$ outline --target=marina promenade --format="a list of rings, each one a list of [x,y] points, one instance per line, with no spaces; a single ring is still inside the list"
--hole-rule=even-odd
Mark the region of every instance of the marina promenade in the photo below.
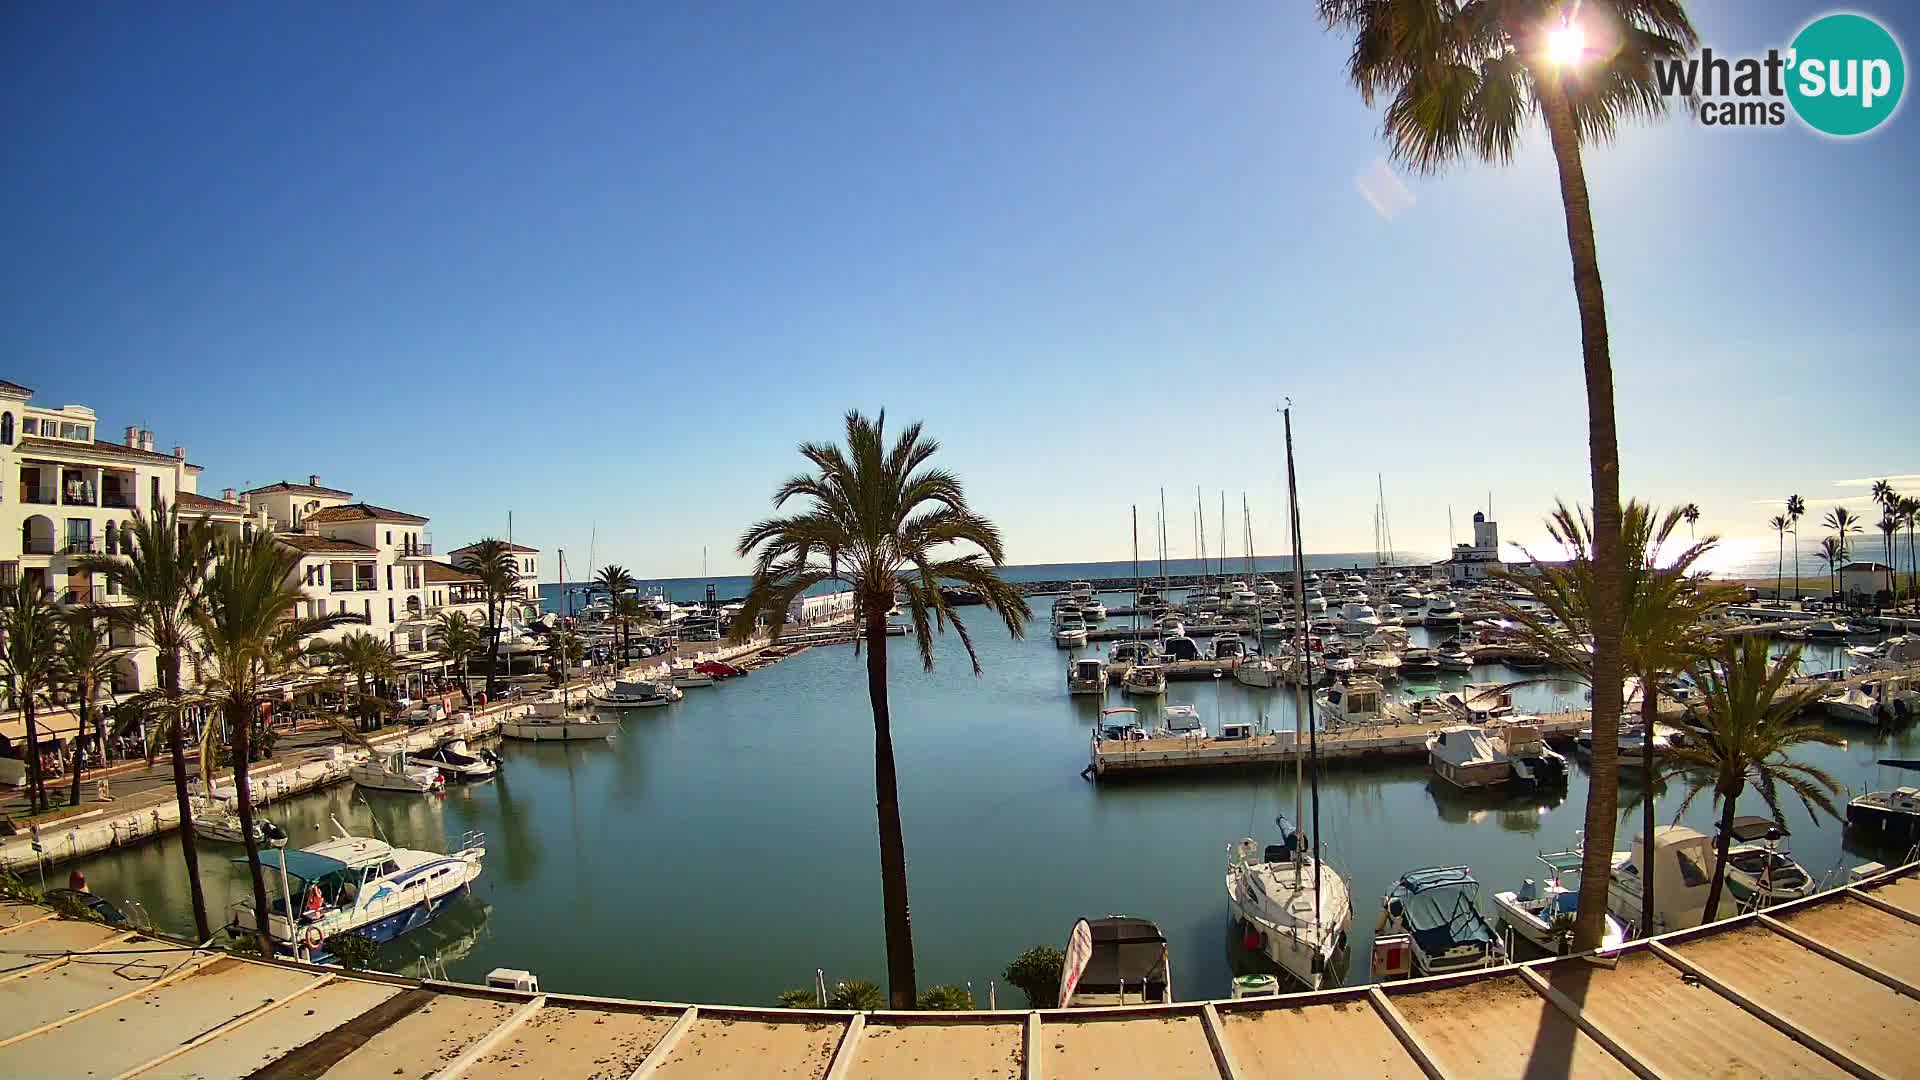
[[[0,946],[12,959],[0,978],[0,1073],[23,1076],[207,1077],[628,1078],[740,1077],[857,1080],[968,1077],[1068,1080],[1123,1076],[1233,1080],[1282,1075],[1430,1078],[1798,1076],[1920,1077],[1913,1032],[1920,1029],[1920,863],[1849,886],[1736,919],[1628,944],[1610,957],[1547,960],[1431,979],[1272,997],[1072,1011],[850,1012],[693,1005],[496,989],[247,959],[66,918],[26,903],[0,906]]]

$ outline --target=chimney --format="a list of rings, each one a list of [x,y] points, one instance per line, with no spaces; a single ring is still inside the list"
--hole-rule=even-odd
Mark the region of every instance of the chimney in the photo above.
[[[127,447],[132,448],[139,448],[139,441],[140,429],[136,426],[128,426],[125,430],[124,442]]]
[[[176,444],[173,448],[173,457],[177,460],[185,461],[186,456],[184,447]]]
[[[309,486],[316,487],[322,486],[320,482],[321,478],[318,474],[309,474]]]
[[[239,502],[237,489],[230,487],[222,491],[222,500],[228,503],[238,505]]]
[[[140,447],[143,451],[150,452],[154,452],[154,446],[153,433],[149,430],[144,429],[139,432],[141,442]]]

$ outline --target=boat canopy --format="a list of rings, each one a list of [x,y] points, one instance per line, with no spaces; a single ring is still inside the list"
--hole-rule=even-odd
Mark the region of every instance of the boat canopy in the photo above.
[[[1731,830],[1734,839],[1740,842],[1750,842],[1768,837],[1769,832],[1777,829],[1781,836],[1788,835],[1788,831],[1769,818],[1757,816],[1739,816],[1732,821]]]
[[[1583,854],[1579,851],[1570,850],[1566,851],[1539,853],[1538,859],[1559,874],[1576,873],[1583,868]]]
[[[1493,941],[1492,933],[1477,908],[1478,883],[1465,866],[1427,868],[1408,872],[1396,884],[1391,899],[1400,905],[1402,917],[1419,946],[1429,954],[1441,953],[1459,944]]]
[[[1179,732],[1199,730],[1203,725],[1194,705],[1170,705],[1163,708],[1163,722],[1169,730]]]
[[[1077,991],[1106,994],[1117,993],[1124,987],[1131,987],[1138,991],[1145,987],[1157,988],[1164,985],[1168,942],[1157,925],[1146,919],[1118,916],[1087,920],[1091,932],[1092,952]]]
[[[350,869],[349,864],[338,859],[301,849],[274,849],[259,851],[258,856],[263,868],[277,872],[284,868],[286,873],[305,882],[312,882]],[[248,861],[244,856],[230,860],[236,864],[244,865]]]

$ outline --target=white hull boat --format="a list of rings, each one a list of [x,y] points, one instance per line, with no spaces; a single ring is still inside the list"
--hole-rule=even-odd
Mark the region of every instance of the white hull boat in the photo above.
[[[1411,946],[1414,976],[1443,975],[1498,965],[1506,960],[1505,948],[1478,906],[1478,884],[1465,866],[1423,868],[1405,873],[1384,899],[1376,939],[1388,934],[1406,935]]]
[[[1318,864],[1302,848],[1297,832],[1288,832],[1288,843],[1269,846],[1262,858],[1250,837],[1230,847],[1225,880],[1230,914],[1241,931],[1243,944],[1256,949],[1305,987],[1316,990],[1325,985],[1336,956],[1345,949],[1352,918],[1351,900],[1343,877],[1323,861]]]
[[[458,782],[481,782],[492,778],[498,773],[499,759],[492,751],[474,751],[464,738],[453,738],[426,752],[410,755],[409,760],[413,764],[435,768],[444,776]]]
[[[1580,850],[1542,853],[1538,857],[1551,871],[1541,883],[1527,878],[1520,889],[1494,893],[1493,904],[1500,918],[1519,936],[1550,955],[1564,954],[1572,922],[1578,910],[1578,890],[1562,884],[1563,875],[1578,875],[1583,864]],[[1616,948],[1626,940],[1626,925],[1612,914],[1607,914],[1601,949]]]
[[[645,680],[618,680],[609,688],[592,688],[587,693],[589,701],[596,707],[614,709],[661,707],[684,699],[684,692],[676,685]]]
[[[244,843],[244,834],[235,804],[196,797],[191,800],[192,824],[196,836],[211,841],[238,845]],[[256,847],[262,849],[284,847],[289,840],[285,831],[263,817],[256,815],[254,819],[254,831]]]
[[[394,752],[353,766],[349,772],[350,779],[360,788],[421,794],[439,791],[444,788],[444,778],[436,767],[411,763],[404,752]]]
[[[1070,695],[1092,695],[1104,697],[1109,684],[1109,676],[1105,662],[1095,658],[1077,659],[1068,666],[1067,678]]]
[[[619,727],[617,721],[603,720],[590,712],[568,707],[559,701],[542,701],[535,704],[530,712],[520,717],[503,721],[500,732],[505,737],[530,741],[580,741],[603,740],[611,736]]]

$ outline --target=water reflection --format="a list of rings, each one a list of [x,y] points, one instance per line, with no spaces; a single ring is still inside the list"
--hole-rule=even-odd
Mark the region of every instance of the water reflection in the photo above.
[[[1463,790],[1437,778],[1429,778],[1425,785],[1441,820],[1455,824],[1472,825],[1490,822],[1507,831],[1532,834],[1540,832],[1542,819],[1565,801],[1565,791],[1515,791],[1500,787]]]

